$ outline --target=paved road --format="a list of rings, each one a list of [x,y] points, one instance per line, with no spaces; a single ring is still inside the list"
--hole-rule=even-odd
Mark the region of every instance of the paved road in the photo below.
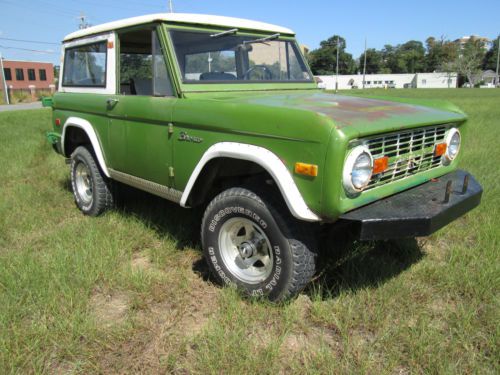
[[[27,103],[8,105],[0,105],[0,112],[9,111],[22,110],[37,109],[42,108],[42,103],[40,102],[35,102],[33,103]]]

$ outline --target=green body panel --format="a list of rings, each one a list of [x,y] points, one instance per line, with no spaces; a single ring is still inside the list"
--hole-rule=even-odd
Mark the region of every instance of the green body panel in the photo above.
[[[167,98],[135,96],[57,93],[53,99],[54,116],[64,123],[70,115],[83,118],[91,123],[97,134],[106,164],[110,168],[183,191],[200,159],[211,146],[220,142],[232,142],[255,145],[268,149],[280,158],[292,176],[307,205],[324,220],[333,221],[342,213],[419,184],[449,172],[456,168],[457,160],[450,164],[366,191],[357,197],[347,197],[342,185],[343,166],[351,141],[368,136],[436,124],[453,124],[462,130],[466,117],[460,110],[447,103],[359,98],[332,94],[316,89],[314,83],[212,84],[183,84],[180,80],[179,68],[173,55],[172,44],[166,28],[159,28],[168,67],[178,97]],[[295,162],[317,164],[320,173],[314,178],[294,174]],[[62,129],[55,126],[48,140],[57,142]],[[111,108],[106,103],[107,99],[119,99]],[[190,141],[182,140],[181,132],[187,134]]]
[[[172,165],[172,136],[168,134],[168,125],[172,118],[172,110],[178,98],[167,98],[140,96],[132,96],[116,95],[109,98],[120,100],[115,106],[108,110],[109,123],[108,132],[109,138],[112,142],[108,151],[110,163],[113,169],[167,186],[173,186],[167,171]]]
[[[256,145],[270,150],[282,160],[292,175],[295,163],[299,161],[319,165],[320,175],[314,179],[303,176],[294,175],[295,181],[301,192],[309,198],[307,202],[311,209],[318,212],[321,210],[321,181],[325,175],[323,171],[328,142],[332,128],[329,120],[317,113],[289,108],[276,108],[253,104],[233,103],[229,101],[198,98],[188,98],[179,100],[175,107],[173,116],[175,125],[174,142],[174,161],[176,173],[175,180],[177,190],[183,190],[194,168],[204,153],[211,145],[221,142],[233,142]],[[177,141],[178,135],[181,131],[203,139],[201,144]]]
[[[108,142],[108,128],[107,107],[106,102],[108,95],[71,93],[56,93],[53,98],[53,119],[60,119],[61,124],[65,124],[68,118],[73,116],[85,119],[92,125],[97,135],[106,163],[110,162],[109,157],[110,145]],[[62,132],[63,125],[59,126],[54,125],[54,131],[58,132]],[[69,157],[71,155],[65,155]]]

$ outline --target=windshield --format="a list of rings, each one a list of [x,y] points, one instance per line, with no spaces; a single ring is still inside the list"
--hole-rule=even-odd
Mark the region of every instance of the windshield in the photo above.
[[[222,83],[269,82],[311,82],[312,78],[308,68],[298,50],[297,44],[293,41],[279,40],[278,34],[265,38],[250,36],[242,36],[227,34],[214,34],[203,32],[171,31],[171,34],[184,83],[204,83],[217,82]]]

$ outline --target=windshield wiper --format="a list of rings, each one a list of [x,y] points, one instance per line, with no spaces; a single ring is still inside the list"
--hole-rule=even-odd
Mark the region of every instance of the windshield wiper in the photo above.
[[[244,41],[243,44],[263,43],[265,43],[265,42],[277,39],[281,36],[280,33],[278,33],[262,38],[249,41]]]
[[[238,32],[240,30],[236,28],[235,28],[233,29],[232,29],[218,33],[210,35],[210,37],[215,38],[221,37],[222,36],[234,34]]]

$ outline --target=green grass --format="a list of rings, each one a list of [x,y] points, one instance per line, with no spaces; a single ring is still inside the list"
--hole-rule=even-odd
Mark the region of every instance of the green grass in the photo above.
[[[463,149],[462,167],[471,171],[485,188],[482,206],[429,238],[395,242],[342,243],[340,235],[333,233],[328,241],[331,258],[322,263],[321,274],[297,300],[277,306],[241,298],[235,291],[214,286],[207,277],[199,249],[199,212],[184,210],[147,194],[127,189],[117,209],[97,219],[82,216],[76,208],[68,184],[68,168],[43,139],[50,124],[50,110],[0,113],[0,159],[2,175],[0,182],[0,373],[21,373],[260,373],[418,374],[499,373],[499,363],[500,211],[500,148],[500,90],[380,90],[369,94],[448,99],[470,114],[468,137]]]

